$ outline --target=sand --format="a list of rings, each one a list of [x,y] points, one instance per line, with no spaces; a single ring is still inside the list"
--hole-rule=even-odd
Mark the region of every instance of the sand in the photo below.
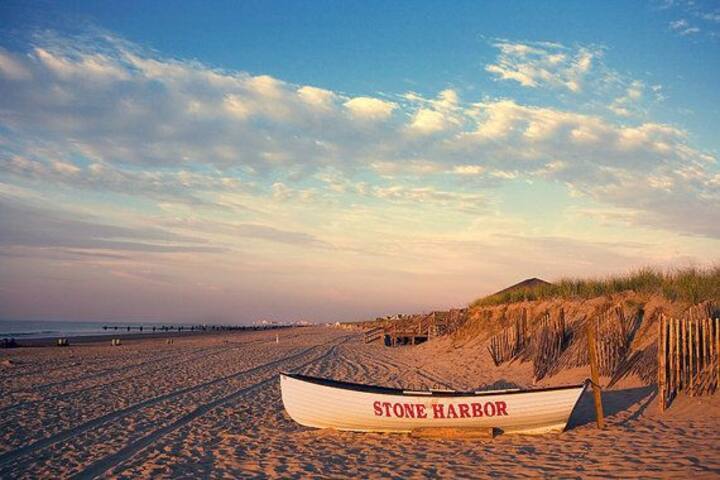
[[[438,339],[415,347],[385,348],[378,343],[365,345],[356,333],[340,329],[312,327],[280,331],[280,343],[275,343],[276,332],[243,332],[176,339],[170,346],[161,339],[128,340],[120,347],[110,347],[110,341],[62,348],[53,347],[0,350],[0,478],[148,478],[267,478],[433,478],[541,477],[586,478],[720,478],[720,397],[680,398],[662,415],[657,411],[655,389],[629,376],[604,394],[607,429],[599,431],[595,428],[591,395],[586,394],[575,411],[567,432],[540,436],[501,435],[489,441],[417,439],[401,434],[370,434],[313,430],[295,424],[282,409],[277,373],[288,370],[360,382],[413,388],[443,386],[464,390],[489,385],[533,386],[530,364],[512,364],[494,367],[485,349],[473,344],[456,349],[448,339]],[[542,385],[573,383],[586,378],[588,370],[579,367],[542,380]]]

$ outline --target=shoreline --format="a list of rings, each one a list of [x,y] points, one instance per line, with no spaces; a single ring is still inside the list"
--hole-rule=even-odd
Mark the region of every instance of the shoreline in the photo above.
[[[288,326],[279,326],[270,328],[254,327],[238,328],[231,330],[226,330],[172,331],[141,333],[129,333],[125,331],[121,333],[107,333],[86,335],[64,336],[53,336],[32,338],[2,337],[7,339],[14,338],[16,343],[15,347],[6,348],[2,350],[8,350],[22,348],[58,347],[57,340],[61,338],[67,338],[70,347],[80,345],[93,345],[105,343],[109,344],[112,339],[120,339],[124,344],[133,343],[137,340],[143,340],[189,338],[220,336],[261,331],[282,330],[302,327]]]

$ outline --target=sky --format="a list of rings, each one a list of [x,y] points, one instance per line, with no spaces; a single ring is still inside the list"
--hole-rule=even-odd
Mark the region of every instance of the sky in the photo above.
[[[720,3],[676,0],[640,2],[423,2],[139,1],[5,1],[0,4],[0,316],[5,319],[249,323],[259,320],[350,321],[399,312],[417,312],[456,307],[528,277],[604,276],[650,265],[665,268],[716,263],[720,258],[720,88]]]

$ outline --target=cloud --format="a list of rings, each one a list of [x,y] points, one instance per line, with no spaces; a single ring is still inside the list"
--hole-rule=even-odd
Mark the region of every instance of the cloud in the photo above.
[[[266,205],[293,204],[321,205],[372,199],[390,203],[413,203],[480,214],[489,197],[473,188],[500,186],[506,182],[544,180],[562,184],[573,194],[584,195],[607,206],[636,209],[635,221],[659,228],[717,237],[717,159],[691,145],[687,131],[647,119],[625,124],[570,109],[523,104],[507,97],[464,103],[455,89],[448,88],[429,98],[414,92],[387,96],[390,100],[364,95],[350,96],[317,86],[295,85],[269,76],[214,69],[196,62],[164,58],[108,36],[93,43],[52,38],[26,52],[1,52],[0,105],[0,175],[14,181],[92,191],[109,191],[163,202],[234,208],[247,202],[257,211],[267,211]],[[491,73],[535,88],[546,86],[564,91],[579,91],[590,82],[602,50],[585,47],[569,48],[558,44],[498,42],[499,57]],[[644,82],[627,82],[619,95],[606,101],[616,114],[630,118],[644,112],[642,102],[647,96]],[[328,183],[317,175],[334,170],[336,179]],[[264,217],[252,224],[271,225]],[[662,206],[666,200],[676,203],[672,209]]]
[[[410,187],[403,185],[392,185],[388,186],[373,186],[365,193],[376,198],[418,206],[425,204],[430,204],[434,206],[467,213],[476,214],[480,214],[487,213],[487,198],[482,194],[478,194],[439,190],[432,187]]]
[[[298,89],[297,92],[300,98],[310,106],[317,109],[326,110],[332,109],[337,98],[337,95],[333,92],[325,89],[309,86],[303,86]]]
[[[491,173],[495,170],[515,170],[525,178],[539,177],[562,182],[570,188],[605,204],[631,208],[644,212],[643,224],[716,237],[720,236],[720,195],[712,184],[718,161],[712,156],[687,146],[687,133],[673,126],[649,122],[634,126],[618,126],[599,117],[546,108],[530,107],[505,100],[475,104],[476,130],[463,135],[452,146],[458,157],[484,158],[482,164]],[[664,207],[669,201],[674,205],[670,208]]]
[[[703,35],[714,40],[720,35],[718,28],[718,23],[720,23],[720,10],[715,6],[708,8],[712,3],[693,1],[695,0],[680,0],[676,1],[668,2],[663,6],[663,9],[671,10],[674,15],[681,17],[668,23],[668,30],[680,36],[689,37],[697,37]]]
[[[248,187],[236,177],[213,174],[203,174],[184,169],[176,171],[133,170],[115,167],[111,164],[101,163],[92,163],[80,166],[60,160],[32,159],[17,155],[4,155],[0,152],[0,171],[37,182],[64,185],[68,187],[120,193],[130,195],[139,193],[159,200],[181,202],[197,205],[214,203],[205,197],[215,193],[245,191]]]
[[[678,19],[680,20],[671,21],[669,24],[669,29],[682,36],[685,36],[698,33],[701,31],[698,27],[692,26],[690,24],[686,19]]]
[[[602,56],[602,49],[584,47],[570,48],[557,44],[540,42],[530,43],[514,43],[506,41],[500,41],[493,45],[500,50],[496,63],[486,66],[486,71],[497,76],[501,79],[514,81],[525,87],[535,88],[542,87],[547,87],[567,90],[574,93],[582,91],[585,78],[590,72],[596,59]]]
[[[0,223],[3,227],[0,231],[0,245],[7,247],[71,248],[81,250],[103,250],[137,252],[166,253],[193,252],[216,253],[226,250],[215,246],[205,245],[205,241],[153,227],[133,227],[112,225],[100,222],[96,219],[70,212],[43,208],[21,203],[0,195]]]
[[[370,97],[355,97],[345,102],[344,105],[353,117],[365,120],[384,120],[390,117],[393,111],[398,106],[394,103]]]
[[[457,92],[452,89],[447,89],[440,92],[436,99],[428,100],[412,92],[404,95],[406,99],[422,106],[417,109],[412,117],[409,127],[410,132],[424,135],[428,135],[444,131],[461,124],[461,120],[458,114],[460,111],[459,98]]]
[[[173,230],[181,229],[195,231],[211,232],[215,235],[221,235],[225,238],[236,240],[240,238],[256,239],[300,247],[332,248],[330,244],[321,240],[315,236],[305,232],[277,228],[269,225],[208,220],[195,216],[162,220],[162,225]]]
[[[461,175],[478,175],[484,173],[486,170],[486,168],[480,165],[454,165],[452,172]]]
[[[645,86],[643,82],[635,80],[627,87],[625,93],[621,96],[615,99],[608,108],[617,115],[625,117],[630,117],[637,113],[639,105],[643,98],[645,89]],[[654,86],[659,88],[655,91],[659,91],[660,87],[658,86]]]
[[[30,71],[24,67],[22,63],[16,60],[11,54],[7,53],[4,49],[0,48],[0,74],[5,78],[12,81],[30,80],[31,76]]]

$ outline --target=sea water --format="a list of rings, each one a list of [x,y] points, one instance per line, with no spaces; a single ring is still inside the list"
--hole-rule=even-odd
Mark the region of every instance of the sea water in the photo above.
[[[152,333],[152,326],[161,327],[161,323],[114,322],[53,321],[19,320],[0,320],[0,338],[11,338],[20,339],[66,337],[99,335],[116,333],[129,334],[143,334]],[[143,325],[142,333],[136,328]],[[133,327],[130,331],[126,330],[128,326]],[[113,327],[118,326],[117,332]],[[102,327],[107,326],[107,331]]]

